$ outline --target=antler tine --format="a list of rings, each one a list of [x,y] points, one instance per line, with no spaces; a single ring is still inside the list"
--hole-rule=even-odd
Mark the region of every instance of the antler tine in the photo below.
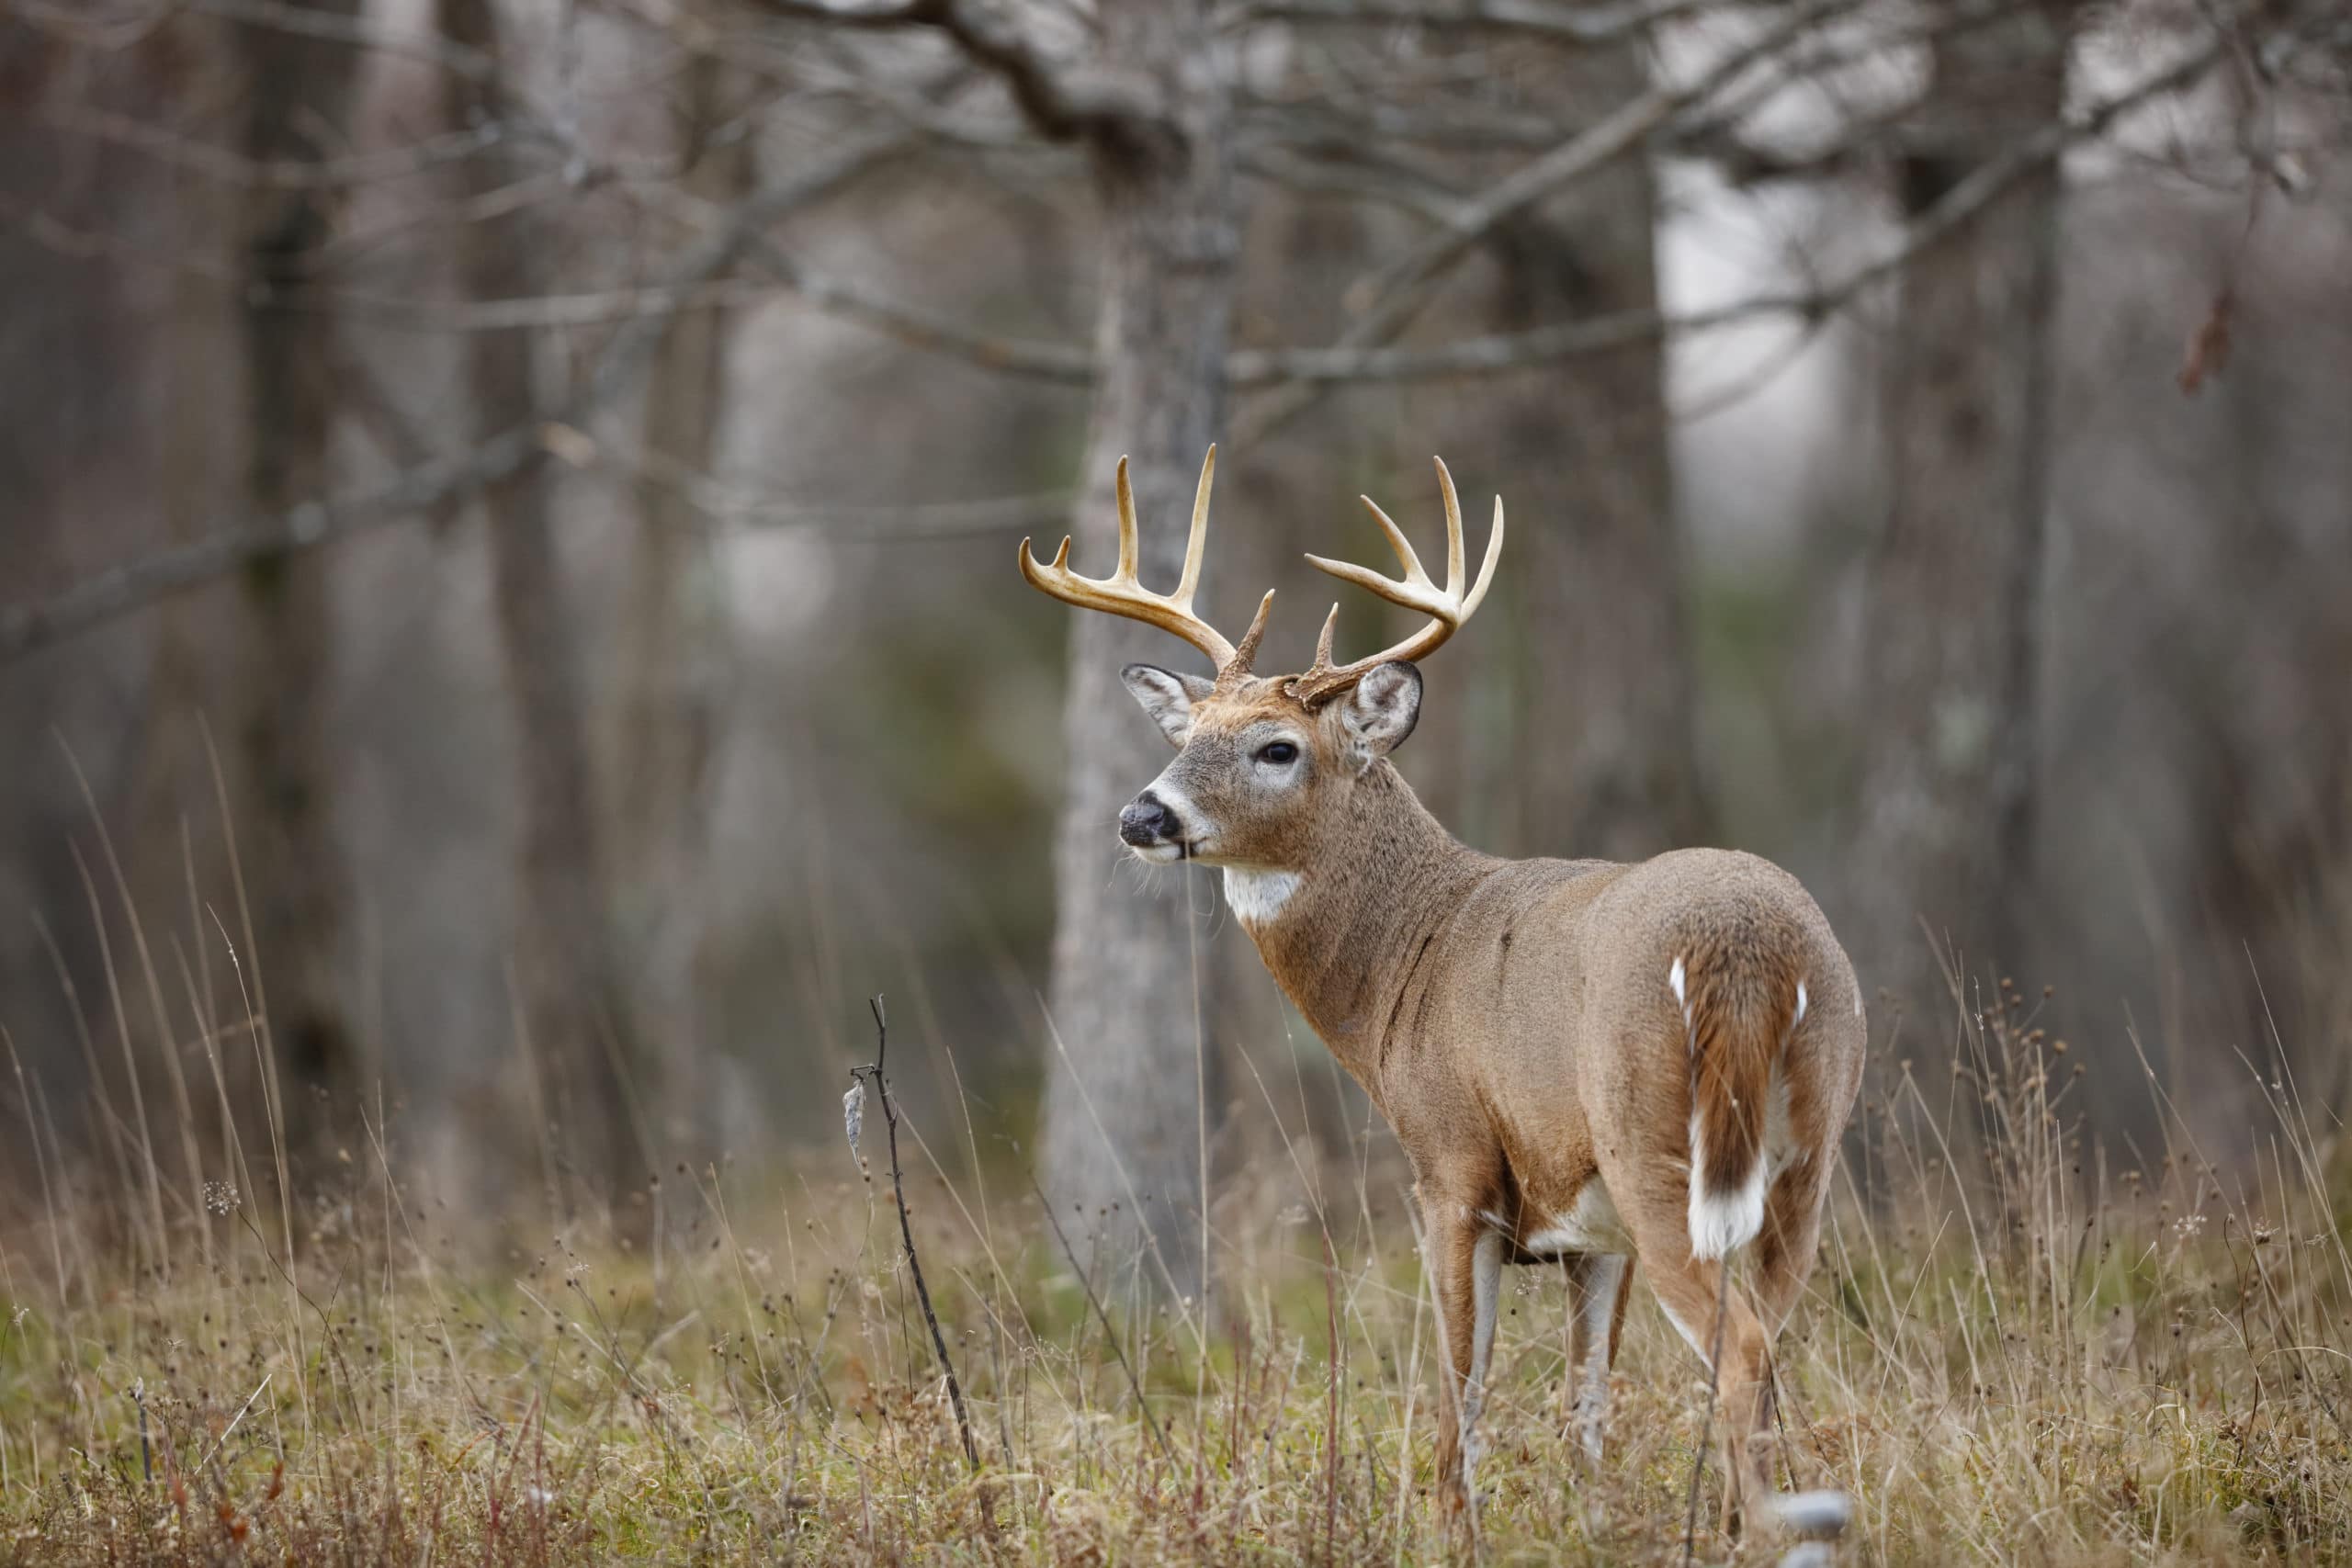
[[[1204,555],[1206,529],[1217,448],[1213,442],[1208,447],[1196,486],[1196,493],[1182,570],[1173,602],[1187,611],[1192,609]]]
[[[1442,457],[1433,456],[1433,463],[1441,490],[1447,527],[1447,564],[1446,592],[1449,597],[1458,598],[1461,592],[1464,569],[1464,525],[1457,494],[1449,471]]]
[[[1275,590],[1268,589],[1251,622],[1230,659],[1219,667],[1218,684],[1230,688],[1248,677],[1269,622],[1275,593]]]
[[[1137,579],[1139,554],[1138,531],[1126,457],[1120,458],[1114,478],[1119,526],[1119,561],[1112,577],[1093,580],[1069,569],[1071,540],[1066,536],[1050,564],[1036,560],[1028,537],[1021,542],[1018,562],[1024,580],[1048,595],[1077,607],[1099,611],[1149,624],[1182,638],[1210,657],[1223,680],[1247,674],[1270,615],[1272,593],[1269,591],[1238,649],[1194,613],[1193,603],[1205,548],[1205,535],[1216,450],[1211,446],[1199,479],[1182,578],[1173,595],[1160,595],[1142,587]]]
[[[1359,499],[1381,527],[1389,544],[1405,570],[1405,581],[1418,587],[1434,587],[1408,537],[1389,515],[1368,496],[1360,495]]]
[[[1128,457],[1122,455],[1116,466],[1115,485],[1119,536],[1118,563],[1111,581],[1131,585],[1136,584],[1139,560],[1139,536],[1128,471]]]
[[[1368,568],[1309,554],[1306,558],[1320,570],[1332,576],[1355,584],[1404,607],[1435,615],[1443,608],[1444,599],[1433,584],[1424,580],[1417,585],[1409,579],[1401,582],[1389,579]]]
[[[1504,536],[1504,507],[1499,493],[1496,498],[1489,543],[1475,583],[1468,596],[1462,601],[1461,619],[1466,621],[1484,600],[1495,574]]]
[[[1365,503],[1389,536],[1406,567],[1405,581],[1393,581],[1361,566],[1309,555],[1308,559],[1327,573],[1358,585],[1395,604],[1429,615],[1429,623],[1412,636],[1376,655],[1335,669],[1329,662],[1338,606],[1323,628],[1313,666],[1292,684],[1293,693],[1311,705],[1348,689],[1380,663],[1417,660],[1427,656],[1453,636],[1482,603],[1497,570],[1504,534],[1503,504],[1498,496],[1490,540],[1476,580],[1466,595],[1462,592],[1466,564],[1459,502],[1449,473],[1441,459],[1436,465],[1448,525],[1447,586],[1442,592],[1430,581],[1391,520],[1367,498]]]

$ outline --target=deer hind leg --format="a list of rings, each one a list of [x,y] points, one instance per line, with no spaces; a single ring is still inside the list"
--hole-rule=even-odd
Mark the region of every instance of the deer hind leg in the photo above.
[[[1760,1438],[1769,1433],[1773,1418],[1768,1370],[1769,1340],[1763,1326],[1736,1282],[1726,1292],[1723,1263],[1689,1258],[1688,1243],[1678,1238],[1659,1247],[1642,1249],[1645,1271],[1667,1316],[1711,1370],[1715,1390],[1715,1425],[1722,1434],[1724,1479],[1723,1525],[1727,1533],[1737,1534],[1747,1508],[1760,1505],[1770,1491]]]
[[[1775,1340],[1804,1291],[1815,1265],[1823,1204],[1827,1189],[1830,1156],[1816,1155],[1783,1171],[1768,1196],[1763,1226],[1755,1247],[1754,1286],[1757,1304],[1770,1337]]]
[[[1450,1514],[1475,1507],[1475,1471],[1479,1451],[1478,1425],[1483,1410],[1498,1301],[1502,1235],[1462,1202],[1424,1201],[1425,1256],[1446,1350],[1438,1439],[1438,1478],[1441,1501]]]
[[[1771,1373],[1770,1351],[1803,1293],[1815,1264],[1830,1164],[1828,1156],[1817,1154],[1782,1172],[1768,1196],[1763,1226],[1752,1251],[1754,1299],[1766,1337],[1768,1380]],[[1783,1452],[1780,1471],[1790,1477],[1792,1490],[1804,1490],[1804,1483],[1795,1474],[1795,1454]],[[1774,1422],[1777,1390],[1768,1386],[1765,1395],[1765,1420]],[[1768,1459],[1762,1466],[1769,1497],[1773,1466]]]
[[[1568,1288],[1570,1320],[1568,1377],[1571,1390],[1570,1418],[1587,1461],[1597,1466],[1601,1459],[1610,1393],[1610,1380],[1633,1275],[1627,1258],[1614,1255],[1570,1254],[1564,1260]]]

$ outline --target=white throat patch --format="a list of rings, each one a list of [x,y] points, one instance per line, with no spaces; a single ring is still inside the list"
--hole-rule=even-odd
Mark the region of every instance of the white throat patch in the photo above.
[[[1302,881],[1299,874],[1291,872],[1261,871],[1228,866],[1223,874],[1227,902],[1239,920],[1249,925],[1265,924],[1276,919]]]

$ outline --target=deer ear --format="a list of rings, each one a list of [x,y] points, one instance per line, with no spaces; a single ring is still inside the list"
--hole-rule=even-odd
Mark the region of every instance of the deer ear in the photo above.
[[[1214,688],[1214,682],[1203,677],[1179,674],[1150,665],[1136,663],[1125,667],[1121,679],[1172,745],[1182,748],[1191,724],[1194,704],[1206,698]]]
[[[1388,754],[1411,734],[1417,724],[1423,689],[1422,678],[1417,665],[1394,660],[1373,668],[1349,694],[1341,716],[1342,724],[1360,771]]]

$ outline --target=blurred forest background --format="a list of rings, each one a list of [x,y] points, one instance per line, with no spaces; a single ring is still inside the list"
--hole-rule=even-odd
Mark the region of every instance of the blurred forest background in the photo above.
[[[1282,1005],[1204,874],[1146,877],[1116,851],[1115,808],[1158,770],[1162,743],[1114,682],[1128,657],[1191,667],[1185,649],[1023,588],[1013,545],[1074,532],[1080,570],[1110,568],[1112,463],[1134,454],[1149,582],[1168,586],[1203,448],[1222,442],[1205,607],[1225,626],[1281,588],[1267,665],[1303,666],[1328,593],[1300,552],[1381,559],[1360,490],[1432,541],[1437,451],[1478,513],[1499,491],[1512,524],[1493,604],[1430,667],[1427,717],[1399,766],[1459,836],[1493,852],[1630,858],[1691,842],[1742,846],[1796,870],[1828,908],[1873,995],[1873,1040],[1936,1082],[1963,1007],[2011,976],[2090,1069],[2134,1086],[2142,1052],[2221,1154],[2245,1153],[2244,1056],[2340,1102],[2352,1034],[2352,186],[2344,164],[2352,27],[2340,5],[2212,0],[0,0],[0,1019],[11,1053],[6,1165],[30,1170],[35,1139],[166,1204],[209,1164],[191,1139],[273,1075],[299,1159],[348,1146],[362,1105],[422,1179],[478,1203],[519,1180],[600,1205],[684,1160],[770,1160],[836,1130],[846,1067],[872,1055],[865,994],[891,996],[901,1090],[943,1126],[963,1095],[979,1158],[1044,1159],[1059,1192],[1111,1192],[1110,1159],[1162,1215],[1197,1206],[1199,1169],[1358,1144],[1368,1112]],[[1347,603],[1341,650],[1385,641],[1382,609]],[[2132,1135],[2137,1088],[2091,1100],[2111,1134]]]

